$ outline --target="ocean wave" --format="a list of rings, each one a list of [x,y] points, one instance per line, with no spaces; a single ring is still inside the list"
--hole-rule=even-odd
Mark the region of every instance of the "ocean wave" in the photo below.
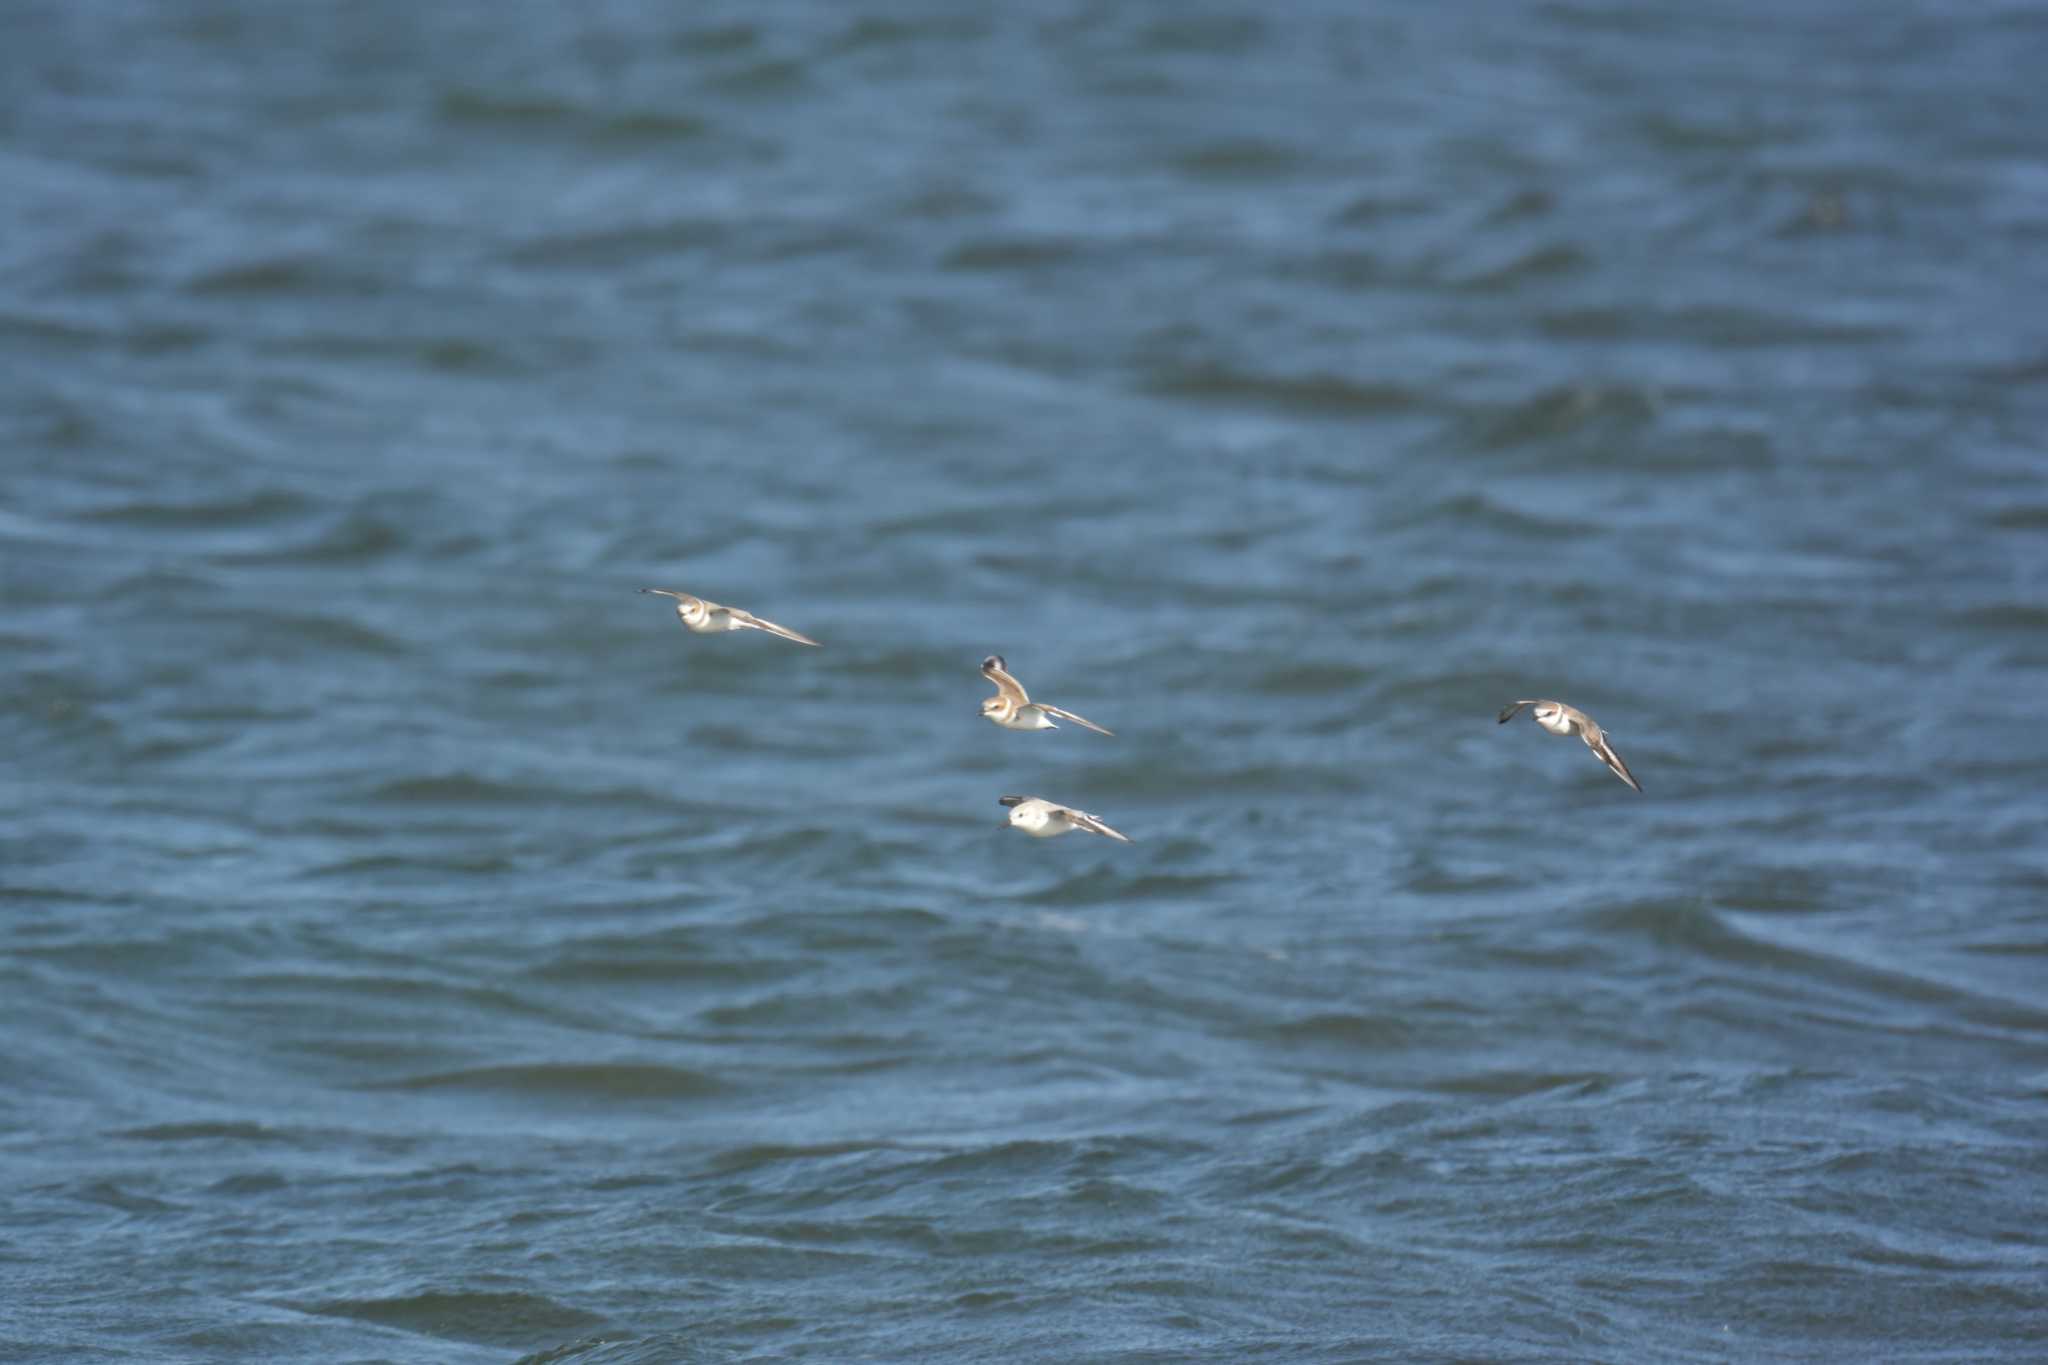
[[[363,1089],[428,1092],[474,1092],[547,1101],[589,1100],[631,1103],[704,1100],[730,1092],[730,1084],[707,1072],[660,1064],[531,1063],[482,1066],[414,1075],[362,1085]]]

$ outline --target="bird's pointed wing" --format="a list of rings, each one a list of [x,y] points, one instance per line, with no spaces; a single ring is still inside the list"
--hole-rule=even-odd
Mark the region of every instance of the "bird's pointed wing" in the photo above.
[[[999,796],[999,804],[1006,807],[1015,807],[1033,798],[1011,795]]]
[[[1638,793],[1643,793],[1643,788],[1614,749],[1603,731],[1588,721],[1583,731],[1583,738],[1596,757],[1600,759],[1608,769]]]
[[[1022,686],[1008,671],[1004,660],[998,655],[991,655],[984,659],[981,668],[984,675],[998,690],[999,694],[1009,699],[1018,706],[1028,702],[1028,695]]]
[[[777,624],[736,608],[726,608],[731,617],[745,627],[761,630],[767,633],[802,644],[820,648],[818,641]]]
[[[1515,701],[1500,712],[1498,718],[1498,722],[1504,724],[1525,708],[1538,704],[1535,699],[1525,699]]]
[[[1063,808],[1064,813],[1075,827],[1084,831],[1108,837],[1121,842],[1132,842],[1127,836],[1109,826],[1098,817],[1086,812],[1069,808]]]
[[[685,607],[700,600],[680,591],[649,587],[638,590],[643,594],[652,594],[672,598]]]
[[[1049,715],[1071,721],[1087,729],[1113,737],[1114,732],[1065,709],[1041,703],[1037,705],[1038,709]]]

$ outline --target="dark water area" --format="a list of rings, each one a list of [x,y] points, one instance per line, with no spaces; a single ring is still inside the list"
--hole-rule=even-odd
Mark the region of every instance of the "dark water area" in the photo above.
[[[126,5],[12,5],[0,65],[0,1072],[0,1360],[557,1363],[759,1360],[2028,1360],[2048,1333],[2048,80],[2048,9],[2033,3],[1082,4]],[[994,651],[1038,694],[1118,732],[1006,733],[977,717]],[[1646,792],[1630,792],[1575,742],[1493,717],[1516,697],[1563,697],[1605,723]],[[1135,842],[1001,832],[997,796],[1021,791],[1095,810]],[[650,584],[748,608],[824,642],[685,634]]]

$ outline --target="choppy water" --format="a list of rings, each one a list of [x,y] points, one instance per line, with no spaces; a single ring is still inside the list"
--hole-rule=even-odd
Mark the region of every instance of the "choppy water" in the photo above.
[[[2048,14],[2036,4],[885,5],[264,5],[15,5],[0,58],[0,634],[11,668],[0,710],[0,1358],[267,1361],[2021,1359],[2048,1340],[2048,878],[2041,691],[2048,678]],[[1120,732],[1007,735],[976,719],[990,650],[1040,693]],[[1629,793],[1577,745],[1493,716],[1522,695],[1566,697],[1608,724],[1648,794]],[[828,647],[685,635],[641,585],[681,585],[818,635]],[[999,793],[1078,802],[1138,842],[999,834]]]

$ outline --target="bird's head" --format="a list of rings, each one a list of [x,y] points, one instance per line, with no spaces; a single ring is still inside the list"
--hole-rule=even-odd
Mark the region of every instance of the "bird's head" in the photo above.
[[[642,593],[667,597],[673,599],[677,615],[687,621],[696,619],[704,613],[704,606],[701,600],[680,591],[655,588],[642,588]]]

